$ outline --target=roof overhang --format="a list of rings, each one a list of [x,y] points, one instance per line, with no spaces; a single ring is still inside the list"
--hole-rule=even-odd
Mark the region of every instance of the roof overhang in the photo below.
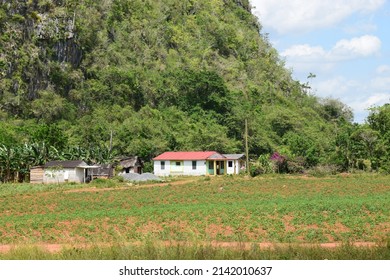
[[[215,151],[194,151],[190,152],[166,152],[152,159],[155,161],[157,160],[161,161],[162,160],[172,161],[194,160],[211,160],[218,159],[222,160],[226,159],[223,155]]]

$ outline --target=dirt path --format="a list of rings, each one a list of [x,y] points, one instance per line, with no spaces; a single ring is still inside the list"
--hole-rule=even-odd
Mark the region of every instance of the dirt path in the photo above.
[[[317,247],[331,249],[342,247],[343,243],[339,242],[327,243],[278,243],[264,242],[260,243],[244,242],[223,242],[217,241],[205,242],[201,242],[194,244],[190,242],[180,241],[159,241],[155,246],[191,246],[195,245],[202,246],[211,246],[215,248],[221,248],[243,250],[250,250],[254,246],[258,246],[259,249],[266,249],[287,248],[291,246],[295,247]],[[37,243],[39,244],[23,245],[0,245],[0,253],[7,253],[13,249],[24,248],[38,248],[49,252],[50,253],[57,253],[64,249],[87,249],[95,246],[102,247],[109,247],[113,245],[107,243],[91,244],[83,244],[79,243],[75,244],[51,244]],[[350,245],[358,247],[373,247],[377,246],[377,243],[373,242],[355,242]],[[143,244],[140,242],[123,243],[123,246],[139,246]]]

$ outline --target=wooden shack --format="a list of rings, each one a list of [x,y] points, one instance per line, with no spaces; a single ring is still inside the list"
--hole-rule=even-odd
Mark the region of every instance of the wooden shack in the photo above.
[[[35,166],[30,169],[30,183],[34,184],[43,183],[44,173],[44,167],[42,166]]]
[[[88,166],[84,161],[78,160],[68,161],[52,161],[48,162],[43,166],[37,166],[30,168],[30,183],[52,183],[75,182],[80,183],[87,182],[90,175],[96,167],[92,166]]]
[[[118,166],[119,165],[121,170],[119,174],[131,173],[135,173],[142,174],[143,170],[143,161],[137,156],[132,156],[128,157],[125,157],[119,158]]]
[[[113,177],[114,175],[114,170],[112,166],[112,164],[99,164],[95,166],[99,167],[97,168],[93,171],[93,179],[99,178],[103,179],[107,179]]]

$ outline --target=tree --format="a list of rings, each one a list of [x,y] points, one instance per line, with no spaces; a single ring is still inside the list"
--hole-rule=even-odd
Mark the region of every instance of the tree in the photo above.
[[[340,101],[336,99],[329,98],[321,99],[321,103],[323,108],[323,114],[326,119],[332,121],[343,121],[352,122],[353,118],[353,113],[351,108],[344,104]]]
[[[375,153],[375,162],[378,168],[390,174],[390,104],[385,104],[385,105],[377,107],[372,108],[368,117],[367,120],[369,127],[375,132],[371,132],[366,138],[371,142],[375,139],[372,138],[375,137],[376,147],[377,151]]]
[[[53,146],[57,149],[63,150],[67,145],[68,143],[68,138],[65,134],[63,130],[58,125],[54,124],[49,125],[47,124],[42,124],[35,127],[34,127],[32,131],[31,141],[37,143],[45,143],[46,146]]]
[[[66,100],[51,90],[44,90],[39,93],[40,97],[31,103],[31,110],[33,114],[38,120],[42,120],[46,123],[49,123],[59,119],[64,112],[65,104]]]
[[[178,99],[178,106],[184,111],[189,111],[199,107],[203,110],[207,111],[211,110],[222,116],[226,115],[230,110],[228,95],[228,90],[222,78],[217,73],[210,71],[200,71],[200,72],[190,70],[182,72],[179,77],[179,90],[183,93]]]

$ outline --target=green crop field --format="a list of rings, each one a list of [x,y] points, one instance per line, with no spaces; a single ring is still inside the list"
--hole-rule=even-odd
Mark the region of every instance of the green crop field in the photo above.
[[[205,243],[215,242],[258,243],[286,243],[296,245],[303,244],[373,242],[377,244],[388,244],[390,237],[390,181],[388,176],[372,175],[357,175],[343,176],[339,175],[325,178],[319,178],[300,176],[270,176],[253,178],[238,176],[179,178],[163,184],[145,184],[137,185],[108,181],[97,181],[88,185],[14,185],[8,184],[0,185],[0,244],[4,245],[21,246],[47,244],[75,245],[80,244],[122,244],[147,241]]]

